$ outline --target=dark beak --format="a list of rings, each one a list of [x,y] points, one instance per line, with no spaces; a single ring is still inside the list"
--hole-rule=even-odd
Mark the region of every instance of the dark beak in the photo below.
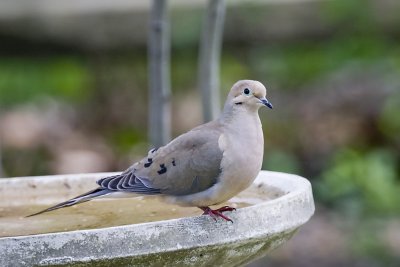
[[[262,103],[263,104],[268,107],[268,108],[273,109],[273,105],[265,98],[260,98],[260,100]]]

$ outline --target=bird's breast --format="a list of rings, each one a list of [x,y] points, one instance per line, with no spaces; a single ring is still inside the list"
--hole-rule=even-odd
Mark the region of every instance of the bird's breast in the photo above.
[[[219,144],[223,152],[223,159],[221,163],[222,174],[219,179],[224,186],[222,190],[227,189],[226,192],[221,192],[222,195],[226,194],[226,198],[228,199],[248,187],[254,180],[260,171],[262,163],[264,146],[262,129],[260,123],[254,123],[250,126],[242,127],[235,127],[236,131],[228,131],[220,137]]]

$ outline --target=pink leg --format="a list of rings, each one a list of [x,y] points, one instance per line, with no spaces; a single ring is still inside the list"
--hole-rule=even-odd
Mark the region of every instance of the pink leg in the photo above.
[[[234,211],[237,209],[229,206],[224,206],[217,209],[217,211],[221,212],[230,211]]]
[[[212,217],[216,222],[217,220],[217,218],[220,217],[224,219],[233,223],[233,221],[229,218],[221,213],[227,211],[233,211],[237,209],[228,206],[224,206],[218,209],[214,210],[208,207],[198,207],[204,211],[203,215],[208,215]]]

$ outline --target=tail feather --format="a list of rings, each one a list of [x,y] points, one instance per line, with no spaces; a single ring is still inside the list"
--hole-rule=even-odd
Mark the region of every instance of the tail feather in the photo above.
[[[32,214],[25,217],[30,217],[38,215],[47,212],[66,207],[73,206],[73,205],[89,201],[93,199],[94,198],[104,195],[109,194],[111,191],[107,189],[98,188],[93,190],[66,201],[33,214]]]

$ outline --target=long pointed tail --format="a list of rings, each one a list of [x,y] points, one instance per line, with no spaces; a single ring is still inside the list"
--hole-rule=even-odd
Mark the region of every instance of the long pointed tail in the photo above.
[[[71,206],[91,200],[94,198],[104,195],[109,194],[111,191],[107,189],[98,188],[93,190],[76,197],[48,208],[44,210],[38,212],[27,216],[25,217],[29,217],[41,214],[47,212],[62,208]]]

